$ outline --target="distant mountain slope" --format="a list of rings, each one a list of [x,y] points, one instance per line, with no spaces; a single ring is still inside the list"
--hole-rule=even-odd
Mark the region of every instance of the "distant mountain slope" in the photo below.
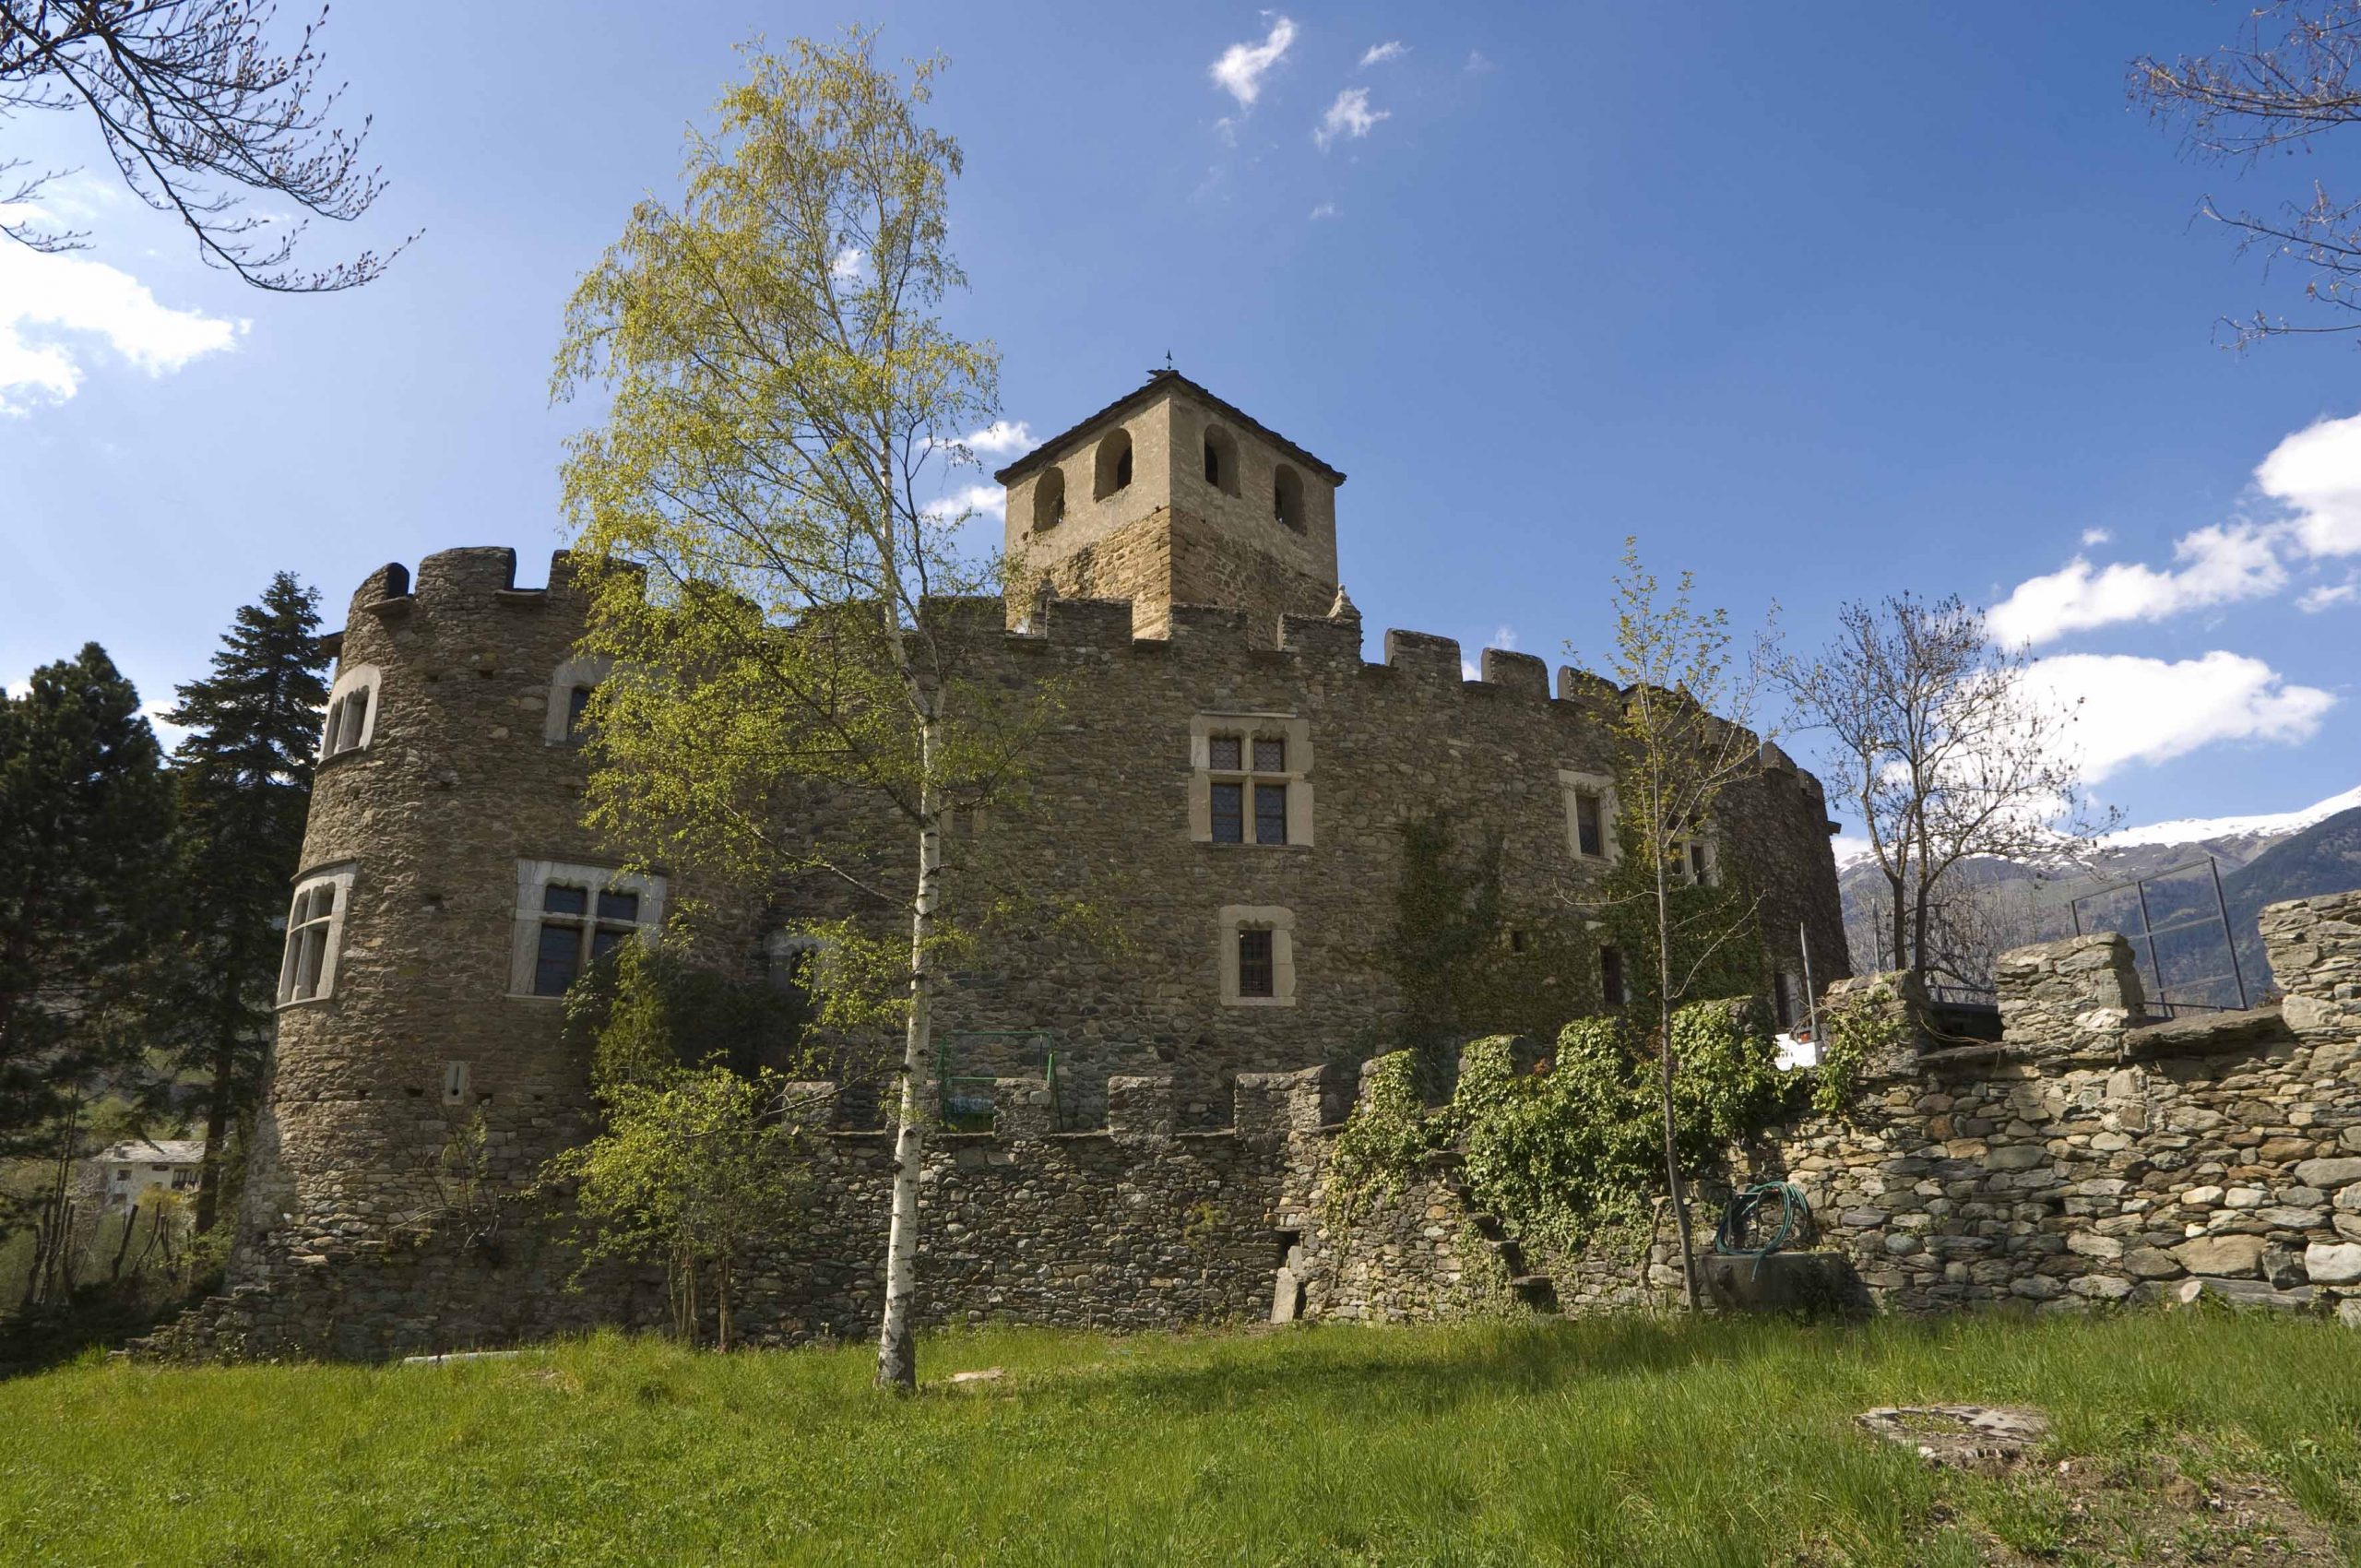
[[[2271,847],[2244,867],[2225,876],[2224,889],[2234,929],[2240,932],[2240,956],[2252,984],[2254,977],[2267,974],[2257,924],[2261,908],[2275,902],[2361,887],[2361,804],[2319,822]]]
[[[2180,819],[2119,830],[2103,838],[2094,877],[2078,885],[2122,882],[2194,864],[2195,869],[2147,885],[2148,921],[2161,932],[2154,953],[2164,970],[2165,994],[2172,1000],[2235,1005],[2238,998],[2223,943],[2207,856],[2217,864],[2248,998],[2258,1000],[2271,984],[2258,930],[2260,909],[2274,902],[2361,886],[2361,787],[2296,812],[2213,818]],[[2012,943],[2065,935],[2074,918],[2062,902],[2074,889],[2041,881],[2034,866],[1987,860],[1964,868],[1961,885],[1976,885],[1987,899],[1997,898]],[[1841,869],[1839,881],[1857,969],[1885,957],[1873,910],[1884,901],[1885,885],[1873,861],[1856,861]],[[2130,890],[2084,901],[2080,911],[2084,930],[2141,930],[2138,893]],[[2152,992],[2158,989],[2146,943],[2134,941],[2141,968]]]

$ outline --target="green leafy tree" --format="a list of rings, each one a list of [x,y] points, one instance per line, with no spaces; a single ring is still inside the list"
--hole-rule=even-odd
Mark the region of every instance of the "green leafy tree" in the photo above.
[[[96,643],[73,659],[42,667],[21,695],[0,697],[0,1158],[39,1156],[57,1173],[30,1206],[45,1258],[67,1253],[72,1224],[69,1170],[87,1139],[89,1105],[109,1092],[136,1091],[141,1079],[142,1005],[153,945],[164,919],[172,797],[158,745],[133,688]]]
[[[1682,1254],[1685,1303],[1693,1311],[1699,1303],[1696,1265],[1680,1149],[1679,1036],[1674,1013],[1756,937],[1752,898],[1697,897],[1688,890],[1714,880],[1712,845],[1715,808],[1732,787],[1758,773],[1761,739],[1749,728],[1764,659],[1734,656],[1726,611],[1696,607],[1688,573],[1667,594],[1642,563],[1636,540],[1628,539],[1615,583],[1617,619],[1612,671],[1624,696],[1615,726],[1619,838],[1628,890],[1619,906],[1624,919],[1641,932],[1643,969],[1654,985],[1651,1028],[1658,1058],[1662,1162]]]
[[[753,1250],[775,1242],[794,1224],[807,1183],[799,1114],[813,1109],[796,1100],[788,1080],[768,1067],[730,1064],[746,1035],[768,1031],[791,1002],[682,968],[664,956],[627,944],[594,985],[580,987],[569,999],[569,1022],[595,1035],[594,1090],[604,1112],[602,1132],[585,1144],[562,1152],[546,1166],[543,1180],[569,1193],[574,1215],[585,1232],[584,1262],[623,1258],[663,1265],[677,1332],[694,1344],[703,1321],[704,1289],[711,1289],[718,1349],[730,1349],[738,1270]],[[718,1041],[702,1055],[700,1041]]]
[[[195,1214],[196,1229],[208,1231],[216,1222],[230,1134],[255,1106],[268,1047],[280,951],[275,922],[285,916],[289,880],[298,868],[326,684],[316,593],[283,571],[276,575],[256,603],[241,607],[205,678],[180,686],[169,721],[188,729],[173,754],[178,804],[175,851],[180,930],[162,988],[158,1041],[171,1047],[182,1070],[204,1078],[206,1151]]]
[[[1044,692],[1009,693],[971,674],[965,650],[1001,626],[996,605],[961,615],[938,598],[986,594],[998,579],[957,547],[964,514],[931,504],[970,454],[959,439],[996,411],[996,353],[950,334],[934,313],[963,279],[946,240],[947,187],[961,167],[956,142],[920,122],[939,61],[915,64],[907,80],[874,63],[872,35],[856,31],[834,44],[795,41],[782,55],[748,49],[749,77],[722,96],[717,132],[692,136],[681,199],[645,201],[572,299],[553,386],[560,398],[594,384],[607,399],[604,422],[573,440],[564,471],[564,501],[585,555],[637,567],[599,580],[587,645],[616,661],[593,704],[592,820],[635,853],[742,890],[808,873],[842,891],[850,911],[830,930],[829,1024],[889,1023],[901,1036],[895,1170],[878,1362],[881,1386],[913,1388],[921,1134],[931,1103],[932,999],[948,958],[969,940],[945,907],[943,832],[947,813],[1003,799],[1041,722]],[[813,826],[813,788],[870,808],[866,821]]]

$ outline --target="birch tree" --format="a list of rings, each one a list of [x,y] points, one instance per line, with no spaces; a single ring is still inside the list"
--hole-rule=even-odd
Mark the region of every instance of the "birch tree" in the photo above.
[[[1612,670],[1624,699],[1615,726],[1619,840],[1627,874],[1644,917],[1654,986],[1665,1174],[1682,1257],[1684,1303],[1693,1312],[1700,1301],[1691,1226],[1679,1146],[1675,1015],[1731,944],[1755,936],[1752,902],[1733,909],[1728,899],[1687,896],[1711,871],[1695,857],[1698,844],[1709,842],[1716,807],[1731,788],[1759,772],[1761,739],[1750,728],[1764,664],[1759,651],[1742,659],[1735,650],[1726,611],[1695,606],[1692,576],[1684,572],[1668,594],[1642,563],[1636,540],[1628,538],[1615,585],[1617,624]]]
[[[956,141],[921,121],[940,60],[913,63],[905,77],[876,64],[872,31],[792,44],[781,54],[746,48],[747,77],[723,93],[712,132],[691,132],[681,197],[645,200],[572,298],[553,385],[558,398],[593,387],[609,400],[603,421],[573,439],[563,472],[565,506],[583,553],[635,568],[599,576],[587,646],[616,662],[595,699],[591,820],[634,853],[759,892],[787,875],[825,877],[862,913],[833,928],[825,1023],[852,1024],[850,973],[884,969],[895,981],[883,1015],[900,1033],[894,1174],[876,1377],[882,1387],[912,1389],[923,1130],[931,1108],[931,1004],[947,956],[965,939],[943,904],[946,814],[983,804],[1003,790],[1026,749],[1039,693],[1005,694],[967,669],[980,613],[955,614],[943,599],[991,592],[998,574],[958,548],[964,514],[930,505],[970,456],[959,437],[996,413],[996,351],[952,334],[935,313],[965,281],[946,241],[947,192],[962,163]],[[896,853],[850,827],[815,826],[811,802],[858,798],[901,839]]]

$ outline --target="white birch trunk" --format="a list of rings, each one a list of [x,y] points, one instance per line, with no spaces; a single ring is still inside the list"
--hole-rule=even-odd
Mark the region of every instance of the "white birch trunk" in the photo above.
[[[917,1289],[915,1256],[918,1243],[926,1095],[931,1083],[930,956],[929,948],[940,867],[939,805],[934,778],[935,719],[931,711],[920,718],[920,877],[911,909],[911,992],[898,1110],[884,1310],[880,1328],[876,1381],[879,1387],[908,1392],[916,1388],[914,1314]]]

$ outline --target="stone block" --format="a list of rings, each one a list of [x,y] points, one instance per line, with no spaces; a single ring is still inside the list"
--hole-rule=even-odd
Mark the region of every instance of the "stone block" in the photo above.
[[[2264,1244],[2260,1238],[2242,1235],[2204,1236],[2183,1243],[2172,1250],[2174,1257],[2191,1274],[2213,1277],[2250,1277],[2258,1275]]]
[[[2304,1256],[2306,1272],[2312,1282],[2318,1284],[2348,1284],[2361,1281],[2361,1243],[2314,1243],[2307,1247]]]
[[[2304,1185],[2324,1189],[2340,1188],[2361,1182],[2361,1157],[2337,1157],[2309,1159],[2298,1163],[2295,1168],[2296,1176]]]

